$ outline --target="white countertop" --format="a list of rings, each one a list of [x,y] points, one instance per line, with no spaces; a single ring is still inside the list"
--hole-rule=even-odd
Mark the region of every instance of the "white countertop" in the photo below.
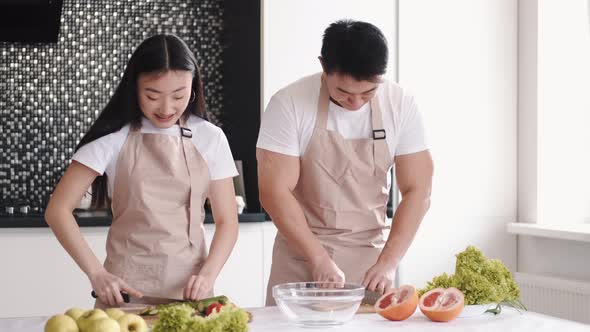
[[[331,331],[363,331],[367,332],[384,331],[390,332],[397,331],[411,332],[438,331],[479,331],[508,332],[513,331],[517,332],[532,331],[536,332],[551,331],[576,332],[581,331],[590,332],[590,325],[583,324],[556,318],[531,312],[520,313],[510,309],[504,309],[500,315],[496,316],[489,314],[480,314],[469,317],[460,317],[448,323],[439,323],[431,322],[418,311],[410,318],[401,322],[394,322],[388,321],[376,314],[358,314],[349,322],[342,326],[324,330]],[[323,329],[302,329],[289,324],[276,307],[247,309],[253,314],[253,320],[250,324],[250,332],[277,331],[284,332],[319,331]],[[32,317],[28,318],[14,318],[0,319],[0,332],[42,332],[47,317]]]
[[[506,307],[500,315],[485,314],[471,315],[471,317],[460,317],[448,323],[438,323],[428,320],[419,310],[407,320],[399,322],[389,321],[376,314],[358,314],[349,322],[342,326],[325,330],[334,331],[363,331],[368,332],[385,331],[389,332],[398,331],[408,332],[443,331],[483,331],[506,332],[514,331],[518,332],[529,331],[539,332],[544,331],[562,331],[572,332],[583,331],[590,332],[590,325],[560,319],[531,312],[519,313],[515,310]],[[309,330],[292,326],[284,318],[276,307],[270,307],[251,310],[254,318],[250,330],[254,332],[271,331],[289,332],[294,331],[304,331]]]

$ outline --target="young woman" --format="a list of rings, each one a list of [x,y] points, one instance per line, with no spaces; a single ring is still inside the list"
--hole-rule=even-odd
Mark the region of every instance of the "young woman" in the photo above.
[[[212,295],[213,286],[235,243],[238,231],[236,202],[232,178],[237,172],[226,137],[221,130],[206,120],[202,80],[194,55],[183,41],[174,35],[156,35],[145,40],[134,52],[128,63],[120,83],[110,101],[78,145],[71,164],[57,185],[48,205],[45,216],[49,225],[62,245],[88,277],[97,297],[96,307],[118,306],[123,304],[122,292],[137,298],[144,296],[194,300]],[[103,266],[83,238],[72,213],[91,184],[93,207],[111,206],[113,221],[107,237],[107,257]],[[209,254],[204,239],[204,202],[209,197],[216,228]]]

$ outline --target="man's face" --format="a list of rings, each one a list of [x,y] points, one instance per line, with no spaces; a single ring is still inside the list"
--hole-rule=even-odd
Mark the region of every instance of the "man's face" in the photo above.
[[[373,98],[381,81],[381,76],[378,76],[374,79],[370,81],[365,80],[359,81],[349,75],[335,72],[330,74],[325,75],[329,94],[332,100],[344,108],[351,111],[355,111],[359,109]]]

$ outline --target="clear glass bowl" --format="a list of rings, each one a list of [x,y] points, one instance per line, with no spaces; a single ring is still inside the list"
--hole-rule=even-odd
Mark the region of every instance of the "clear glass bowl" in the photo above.
[[[290,283],[275,285],[272,290],[274,298],[280,310],[290,321],[296,325],[306,327],[322,327],[335,326],[343,324],[351,319],[357,311],[365,294],[365,288],[361,285],[344,283],[324,282],[301,282],[297,283]]]

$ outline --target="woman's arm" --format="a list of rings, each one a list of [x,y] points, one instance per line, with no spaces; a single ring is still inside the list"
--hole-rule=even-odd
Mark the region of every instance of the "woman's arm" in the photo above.
[[[215,281],[219,273],[226,262],[236,242],[238,233],[237,205],[236,204],[234,187],[232,178],[211,181],[209,194],[215,226],[215,232],[212,241],[209,254],[204,263],[198,275],[194,275],[190,278],[184,291],[185,298],[195,300],[202,298],[212,289]]]
[[[93,170],[74,160],[64,174],[57,185],[51,197],[45,213],[45,220],[52,230],[63,247],[87,276],[90,280],[93,288],[103,303],[111,305],[123,303],[119,290],[123,290],[136,297],[141,297],[141,293],[126,285],[123,281],[107,272],[91,249],[82,235],[73,215],[73,211],[79,204],[83,196],[98,174]]]

